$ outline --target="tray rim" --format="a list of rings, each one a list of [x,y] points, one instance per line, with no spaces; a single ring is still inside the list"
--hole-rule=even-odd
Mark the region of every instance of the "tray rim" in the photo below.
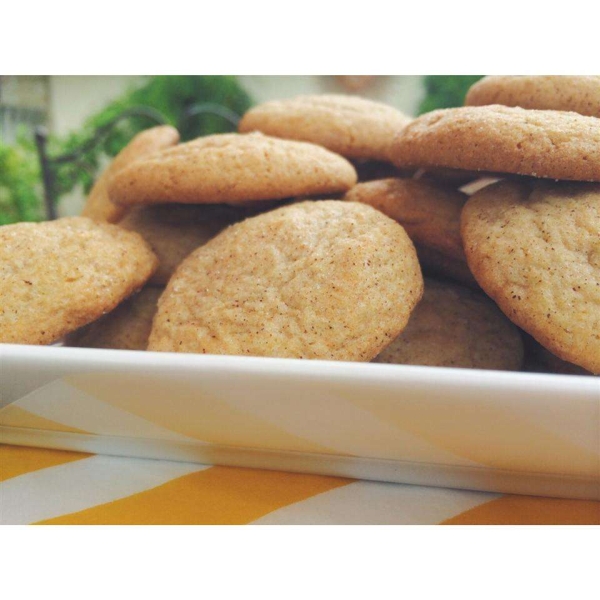
[[[463,399],[467,407],[474,397],[491,404],[505,400],[516,410],[529,401],[534,411],[544,410],[545,400],[564,414],[570,403],[576,403],[592,421],[592,437],[596,429],[600,443],[600,378],[593,376],[498,371],[371,363],[361,363],[118,350],[0,344],[0,408],[16,402],[29,383],[36,385],[35,378],[42,380],[48,375],[59,378],[72,372],[131,374],[135,377],[155,371],[174,377],[181,375],[191,380],[209,375],[221,380],[247,378],[250,385],[266,383],[278,386],[284,381],[293,385],[309,384],[318,387],[322,384],[358,385],[362,388],[403,389],[409,392],[431,394],[433,403],[442,402],[450,395]],[[200,441],[186,445],[176,441],[98,434],[82,434],[4,425],[0,429],[0,440],[10,444],[94,452],[103,454],[284,470],[394,482],[498,492],[600,500],[600,451],[598,455],[598,476],[555,472],[541,473],[532,469],[522,470],[493,467],[473,468],[450,464],[360,455],[349,458],[334,453],[312,456],[310,452],[242,445],[230,446]],[[11,365],[19,370],[21,376],[15,378],[13,387],[4,385],[4,367],[10,379]],[[38,372],[32,383],[23,377],[30,369]],[[373,469],[355,467],[359,460]]]
[[[365,380],[374,378],[386,380],[425,381],[434,374],[438,384],[463,385],[492,384],[509,387],[521,384],[527,389],[542,384],[562,388],[566,391],[600,392],[600,376],[544,373],[520,371],[505,371],[448,367],[440,367],[357,362],[223,355],[212,355],[146,351],[7,344],[0,344],[0,362],[7,359],[25,360],[29,359],[91,364],[95,367],[141,367],[150,368],[154,365],[183,369],[198,367],[209,367],[218,371],[234,369],[238,372],[251,374],[304,375],[311,378],[336,377]]]

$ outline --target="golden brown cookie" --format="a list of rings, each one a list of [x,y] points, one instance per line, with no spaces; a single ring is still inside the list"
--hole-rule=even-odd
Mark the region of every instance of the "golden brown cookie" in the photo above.
[[[335,360],[370,361],[401,332],[422,293],[423,282],[413,245],[401,226],[373,208],[357,203],[323,200],[293,204],[246,220],[228,228],[193,253],[180,265],[161,298],[149,342],[149,350]]]
[[[393,107],[356,96],[344,95],[311,95],[287,99],[270,101],[252,108],[243,117],[239,125],[240,132],[258,131],[277,137],[306,141],[321,145],[341,155],[349,158],[388,161],[390,147],[395,134],[412,120]]]
[[[460,286],[426,279],[423,298],[414,310],[404,331],[376,358],[376,362],[389,363],[502,370],[519,370],[523,362],[523,345],[518,329],[511,323],[491,300],[484,295]]]
[[[65,345],[80,347],[137,350],[146,350],[154,316],[156,312],[158,300],[164,288],[148,286],[143,289],[120,304],[112,311],[69,335],[65,341]]]
[[[242,204],[251,201],[284,199],[289,197],[344,192],[356,182],[356,172],[347,160],[321,147],[303,142],[285,140],[254,134],[220,134],[200,138],[153,155],[119,171],[112,179],[109,186],[110,197],[114,202],[125,205],[174,202],[179,203],[217,203]]]
[[[530,109],[572,111],[587,116],[600,117],[600,76],[559,76],[545,75],[543,76],[488,76],[475,83],[468,92],[465,101],[465,105],[478,106],[495,104]]]
[[[117,205],[110,200],[107,189],[109,181],[116,172],[143,157],[177,144],[179,140],[179,134],[176,129],[170,126],[157,126],[137,134],[129,143],[113,160],[100,176],[91,191],[83,208],[81,215],[97,221],[115,223],[123,217],[127,210],[124,206]]]
[[[143,286],[157,267],[157,260],[147,244],[138,234],[126,231],[115,225],[96,223],[84,217],[71,217],[43,223],[22,223],[0,227],[0,343],[49,344],[66,334],[96,319],[111,310],[132,293]]]
[[[364,203],[374,207],[401,224],[417,248],[421,263],[439,273],[454,277],[458,276],[460,281],[465,280],[472,285],[473,279],[468,270],[460,236],[460,213],[467,199],[466,195],[447,186],[424,180],[391,178],[358,184],[346,193],[344,200]],[[456,268],[448,267],[459,262]]]
[[[549,182],[526,180],[521,182],[502,181],[484,188],[472,196],[464,207],[461,220],[462,237],[470,269],[485,292],[492,297],[507,316],[549,350],[563,360],[574,363],[594,373],[600,373],[600,185]]]
[[[399,168],[419,167],[427,169],[440,167],[499,173],[511,173],[542,178],[583,181],[600,181],[600,119],[559,111],[538,111],[494,105],[479,107],[466,107],[438,110],[421,116],[408,125],[396,136],[391,155],[394,162]]]
[[[219,206],[199,205],[165,204],[135,207],[117,224],[125,229],[138,232],[149,244],[159,260],[158,268],[150,280],[151,284],[165,285],[177,267],[188,254],[211,239],[222,229],[234,221],[230,212],[221,210]]]

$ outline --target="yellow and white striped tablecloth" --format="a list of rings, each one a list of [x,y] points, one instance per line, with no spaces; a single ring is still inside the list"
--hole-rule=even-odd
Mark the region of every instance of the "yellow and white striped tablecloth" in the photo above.
[[[0,523],[5,524],[398,524],[600,524],[600,502],[518,496],[375,482],[261,470],[201,465],[189,463],[116,457],[5,445],[0,445]]]

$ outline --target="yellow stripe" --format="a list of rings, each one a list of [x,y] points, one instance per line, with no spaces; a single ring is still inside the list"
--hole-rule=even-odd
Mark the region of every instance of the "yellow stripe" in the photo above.
[[[118,500],[75,513],[40,522],[49,524],[246,524],[275,510],[329,490],[346,485],[353,480],[320,476],[227,467],[214,467],[175,479],[152,489]]]
[[[443,524],[463,525],[484,524],[513,525],[600,525],[600,502],[508,495],[491,501],[478,506],[443,522]]]
[[[87,434],[87,431],[76,428],[51,420],[12,404],[5,407],[0,413],[0,423],[5,426],[24,428],[28,428]]]
[[[58,450],[44,449],[0,444],[0,481],[4,481],[14,477],[46,468],[71,462],[92,456],[91,454],[76,452],[70,452]]]

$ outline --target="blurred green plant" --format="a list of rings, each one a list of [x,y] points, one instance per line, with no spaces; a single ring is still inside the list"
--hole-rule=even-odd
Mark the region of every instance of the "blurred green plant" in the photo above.
[[[14,145],[7,145],[0,140],[0,225],[21,221],[36,221],[43,218],[41,181],[36,151],[33,143],[24,136],[20,134],[18,143]]]
[[[442,108],[446,108],[462,106],[468,89],[477,81],[483,77],[470,75],[466,76],[460,76],[425,76],[425,83],[426,95],[419,108],[419,114]]]
[[[239,115],[243,114],[253,102],[234,76],[156,76],[147,78],[140,84],[107,105],[104,109],[88,118],[80,129],[64,138],[50,137],[48,145],[49,156],[56,156],[77,150],[101,128],[111,122],[125,110],[140,106],[152,108],[163,116],[168,123],[178,127],[183,141],[203,135],[228,131],[233,128],[228,121],[217,115],[205,113],[189,117],[188,110],[196,104],[209,103],[219,105]],[[16,145],[10,146],[0,143],[0,224],[26,220],[43,219],[41,177],[31,131],[28,138],[21,134]],[[85,192],[89,192],[103,158],[117,154],[135,134],[155,124],[150,118],[135,116],[122,121],[108,132],[98,143],[81,155],[79,161],[62,164],[55,172],[55,194],[58,199],[81,184]]]

